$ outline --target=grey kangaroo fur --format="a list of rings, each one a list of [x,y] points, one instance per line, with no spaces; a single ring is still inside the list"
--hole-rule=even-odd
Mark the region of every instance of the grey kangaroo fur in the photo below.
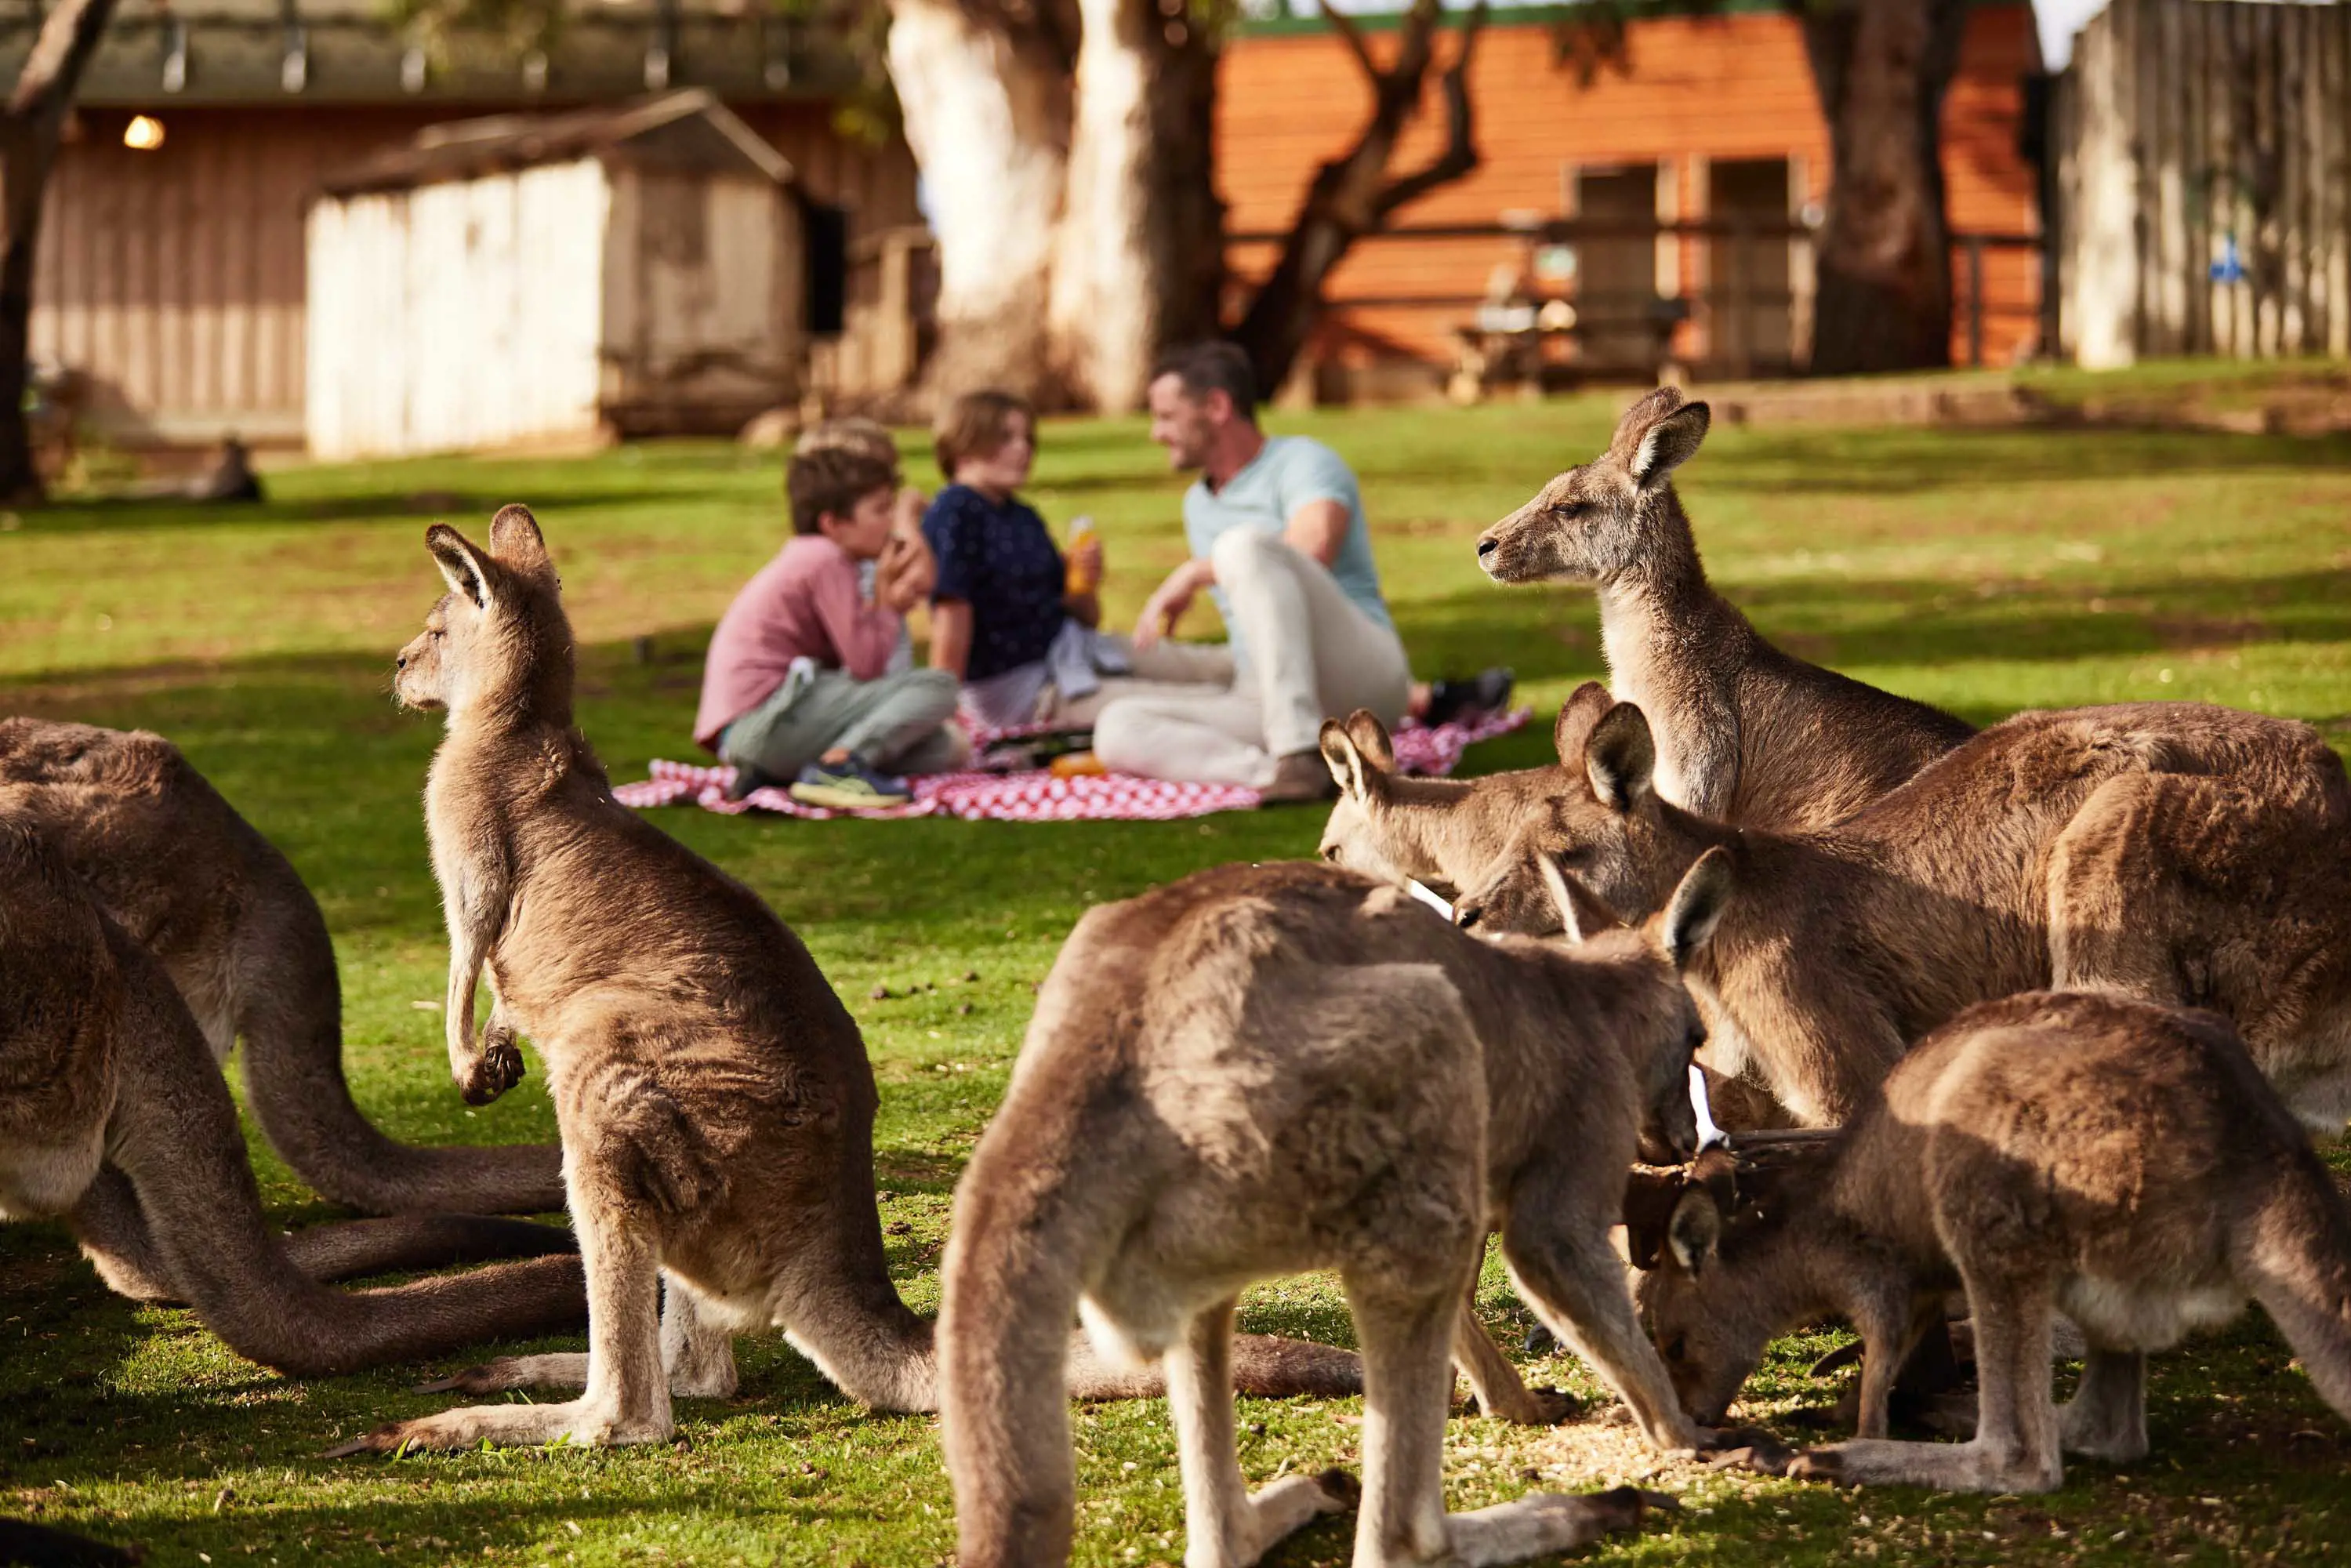
[[[1083,917],[1045,981],[1004,1103],[959,1181],[945,1264],[941,1328],[945,1452],[956,1495],[961,1568],[1061,1563],[1071,1548],[1074,1481],[1061,1381],[1073,1309],[1100,1346],[1165,1365],[1186,1493],[1187,1568],[1240,1568],[1315,1514],[1346,1507],[1347,1488],[1299,1476],[1249,1495],[1235,1456],[1228,1344],[1236,1297],[1252,1280],[1323,1267],[1340,1271],[1365,1356],[1364,1480],[1354,1562],[1489,1563],[1562,1550],[1636,1512],[1628,1500],[1540,1496],[1460,1517],[1444,1512],[1440,1453],[1459,1305],[1495,1226],[1519,1295],[1624,1397],[1653,1446],[1688,1450],[1712,1438],[1685,1416],[1632,1312],[1623,1264],[1609,1245],[1643,1121],[1662,1118],[1683,1148],[1696,1141],[1684,1084],[1697,1017],[1675,971],[1706,939],[1725,889],[1712,866],[1698,872],[1646,928],[1598,931],[1586,941],[1468,937],[1391,885],[1330,867],[1294,862],[1213,869]]]
[[[885,1409],[933,1409],[937,1402],[933,1325],[904,1307],[886,1268],[871,1158],[876,1086],[859,1030],[801,944],[755,894],[614,800],[603,769],[573,722],[574,649],[554,566],[529,510],[510,505],[493,517],[486,551],[442,524],[425,540],[449,588],[400,657],[396,693],[408,706],[446,711],[446,732],[425,784],[426,827],[452,940],[445,1036],[454,1077],[469,1103],[490,1100],[520,1076],[517,1030],[540,1050],[561,1134],[570,1210],[589,1272],[590,1353],[516,1358],[472,1369],[436,1386],[482,1394],[525,1386],[585,1386],[578,1400],[465,1407],[378,1428],[335,1452],[568,1440],[595,1445],[659,1441],[673,1433],[672,1394],[725,1395],[736,1388],[731,1334],[776,1325],[852,1398]],[[1250,1385],[1264,1393],[1333,1392],[1361,1385],[1353,1354],[1296,1341],[1254,1340],[1243,1347]],[[1150,1396],[1159,1385],[1121,1369],[1084,1369],[1071,1391],[1092,1398]],[[486,969],[495,1000],[487,1030],[475,1030],[474,988]]]
[[[386,1138],[356,1108],[342,1071],[340,981],[331,941],[317,903],[287,860],[162,736],[24,717],[0,718],[0,812],[40,829],[116,920],[164,966],[222,1062],[241,1040],[248,1103],[272,1145],[320,1194],[367,1212],[382,1214],[541,1212],[563,1206],[559,1149],[549,1145],[426,1148]]]
[[[1698,451],[1710,423],[1708,407],[1663,387],[1630,406],[1602,456],[1557,476],[1523,507],[1480,535],[1478,559],[1489,576],[1504,584],[1561,579],[1592,583],[1597,596],[1604,653],[1616,698],[1641,704],[1660,732],[1656,788],[1665,800],[1724,822],[1796,829],[1831,825],[1865,807],[1974,733],[1961,719],[1795,658],[1769,643],[1708,582],[1671,475]]]
[[[265,1221],[235,1106],[202,1033],[159,964],[103,912],[39,831],[0,815],[0,1221],[63,1217],[80,1232],[93,1203],[117,1201],[137,1220],[138,1268],[163,1291],[187,1301],[208,1327],[241,1355],[295,1376],[340,1374],[491,1339],[568,1328],[580,1319],[583,1279],[577,1258],[547,1258],[381,1290],[345,1293],[319,1283],[306,1270],[363,1272],[410,1265],[416,1236],[391,1221],[329,1228],[314,1241],[279,1237]]]
[[[1671,805],[1654,789],[1652,732],[1638,706],[1619,703],[1591,727],[1583,767],[1523,842],[1630,918],[1656,909],[1701,856],[1722,860],[1737,890],[1715,937],[1687,973],[1709,1028],[1706,1063],[1729,1076],[1753,1070],[1789,1113],[1806,1125],[1840,1124],[1864,1103],[1911,1042],[1973,1002],[2040,988],[2112,989],[2231,1015],[2280,1093],[2312,1129],[2339,1134],[2351,1103],[2351,799],[2341,760],[2307,725],[2178,702],[2022,714],[1984,732],[1839,826],[1799,834],[1727,827]]]
[[[2125,1464],[2146,1456],[2145,1357],[2259,1301],[2293,1347],[2323,1398],[2351,1420],[2351,1208],[2225,1019],[2105,995],[2038,992],[1971,1007],[1919,1043],[1849,1125],[1829,1170],[1757,1218],[1726,1225],[1714,1194],[1693,1185],[1673,1212],[1666,1260],[1641,1284],[1642,1304],[1687,1409],[1718,1421],[1776,1333],[1828,1312],[1847,1315],[1865,1339],[1859,1439],[1798,1455],[1788,1472],[1836,1480],[1991,1492],[2046,1491],[2062,1485],[2064,1451]],[[1974,1439],[1962,1445],[1886,1441],[1886,1396],[1904,1354],[1954,1288],[1965,1288],[1974,1321],[1980,1406]],[[2057,1407],[2049,1389],[2053,1317],[2060,1311],[2081,1326],[2089,1347],[2076,1396]]]

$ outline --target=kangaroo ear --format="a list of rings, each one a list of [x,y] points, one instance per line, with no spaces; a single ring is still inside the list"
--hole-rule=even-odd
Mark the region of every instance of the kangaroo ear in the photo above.
[[[1609,691],[1599,682],[1590,680],[1579,685],[1561,709],[1554,728],[1555,749],[1562,766],[1572,768],[1581,766],[1593,728],[1614,704]]]
[[[1662,915],[1663,944],[1667,956],[1679,970],[1713,935],[1735,889],[1735,879],[1729,849],[1719,845],[1706,852],[1687,872],[1670,897]]]
[[[1368,768],[1354,741],[1338,721],[1326,718],[1320,731],[1320,748],[1324,760],[1343,796],[1360,801],[1369,793]]]
[[[1655,764],[1655,743],[1648,722],[1637,704],[1619,703],[1611,707],[1593,726],[1584,750],[1583,768],[1599,801],[1620,814],[1629,812],[1650,791]]]
[[[427,548],[452,591],[463,595],[481,610],[490,608],[492,597],[490,568],[480,551],[450,525],[436,523],[428,528],[426,538]]]
[[[503,564],[528,574],[552,570],[552,561],[531,510],[520,504],[510,504],[500,508],[492,520],[489,532],[490,552]]]
[[[1395,768],[1395,756],[1390,733],[1379,718],[1368,709],[1357,708],[1347,717],[1344,727],[1366,763],[1383,772],[1393,772]]]
[[[1652,425],[1641,437],[1627,465],[1636,484],[1645,491],[1661,485],[1676,468],[1697,454],[1710,424],[1710,409],[1705,402],[1695,402],[1683,405]]]
[[[1667,1231],[1667,1245],[1677,1263],[1689,1275],[1697,1277],[1718,1260],[1722,1224],[1720,1212],[1713,1194],[1703,1185],[1694,1184],[1685,1188],[1676,1203]]]
[[[1548,854],[1537,854],[1534,861],[1568,937],[1577,943],[1587,941],[1602,931],[1623,925],[1621,920],[1607,904],[1574,878],[1566,874]]]

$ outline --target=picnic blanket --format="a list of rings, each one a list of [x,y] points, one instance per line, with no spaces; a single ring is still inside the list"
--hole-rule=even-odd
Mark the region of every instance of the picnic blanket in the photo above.
[[[758,811],[814,819],[845,816],[892,818],[938,815],[1019,821],[1165,821],[1257,807],[1258,791],[1235,786],[1170,782],[1119,774],[1059,779],[1044,768],[1016,772],[965,771],[914,778],[910,800],[894,808],[849,812],[810,807],[791,799],[782,787],[760,788],[736,802],[726,799],[733,768],[655,759],[647,779],[617,787],[613,793],[622,804],[640,809],[691,803],[726,815]],[[1531,709],[1524,709],[1426,728],[1407,720],[1393,736],[1399,768],[1411,774],[1449,775],[1468,745],[1518,729],[1528,721]],[[1006,737],[1002,733],[976,735],[976,750]]]

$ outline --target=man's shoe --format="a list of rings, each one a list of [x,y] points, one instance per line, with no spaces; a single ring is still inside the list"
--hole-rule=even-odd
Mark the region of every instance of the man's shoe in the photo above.
[[[1319,801],[1336,798],[1339,788],[1319,749],[1309,749],[1288,754],[1278,758],[1275,779],[1259,793],[1261,805]]]
[[[747,764],[734,765],[733,779],[725,790],[725,799],[731,803],[742,801],[758,789],[774,786],[780,781]]]
[[[1446,723],[1470,719],[1506,709],[1514,685],[1514,672],[1507,666],[1489,667],[1468,680],[1440,680],[1432,684],[1428,704],[1421,723],[1433,729]]]
[[[880,774],[852,759],[838,765],[813,763],[806,766],[788,791],[791,799],[803,804],[825,809],[848,810],[882,809],[904,805],[912,796],[905,780]]]

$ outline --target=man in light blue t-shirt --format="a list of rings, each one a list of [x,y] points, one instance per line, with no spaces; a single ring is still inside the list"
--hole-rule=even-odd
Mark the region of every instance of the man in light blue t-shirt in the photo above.
[[[1233,783],[1258,789],[1269,801],[1321,799],[1334,791],[1318,745],[1322,720],[1367,707],[1390,725],[1427,705],[1427,687],[1416,690],[1381,589],[1355,476],[1336,454],[1311,438],[1266,436],[1256,423],[1254,379],[1246,355],[1234,344],[1212,341],[1177,351],[1164,361],[1149,388],[1153,438],[1168,448],[1173,467],[1200,472],[1183,499],[1190,557],[1151,595],[1134,636],[1141,649],[1169,634],[1202,589],[1209,590],[1227,624],[1238,671],[1230,689],[1195,695],[1138,696],[1113,702],[1095,720],[1095,751],[1109,768],[1166,779]],[[1453,691],[1456,699],[1499,703],[1508,693],[1508,673],[1498,671]]]

